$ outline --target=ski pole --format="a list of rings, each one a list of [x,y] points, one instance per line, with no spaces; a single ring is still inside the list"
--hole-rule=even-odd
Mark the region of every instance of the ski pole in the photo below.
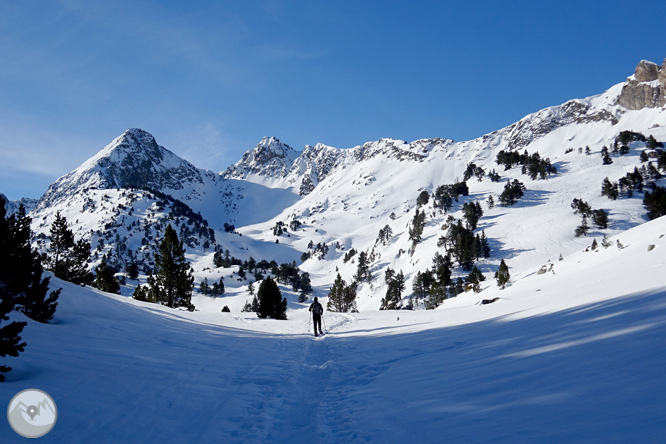
[[[322,321],[325,331],[329,331],[328,330],[325,323],[324,317],[323,313],[321,318],[322,320]]]
[[[308,315],[308,333],[310,333],[310,329],[311,317],[312,316]]]

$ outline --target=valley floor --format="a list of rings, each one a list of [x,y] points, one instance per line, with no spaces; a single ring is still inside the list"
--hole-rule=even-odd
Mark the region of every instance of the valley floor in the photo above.
[[[52,432],[40,440],[46,443],[407,443],[520,443],[659,443],[666,435],[666,288],[663,283],[666,243],[662,222],[652,222],[622,239],[626,248],[580,253],[555,264],[555,274],[525,276],[504,291],[488,288],[479,295],[462,295],[433,311],[398,311],[324,315],[328,334],[318,339],[309,334],[306,309],[290,310],[288,321],[258,320],[252,313],[234,314],[178,311],[53,280],[51,284],[64,287],[55,320],[49,325],[30,323],[25,330],[26,352],[7,363],[14,368],[0,388],[0,400],[8,404],[13,395],[26,388],[42,388],[55,399],[59,417]],[[0,436],[3,443],[22,442],[5,421],[0,421]],[[478,299],[495,295],[502,296],[495,304],[478,305]],[[657,245],[649,253],[646,243]]]

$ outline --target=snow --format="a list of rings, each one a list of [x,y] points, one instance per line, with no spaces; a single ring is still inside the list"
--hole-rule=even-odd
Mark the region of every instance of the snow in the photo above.
[[[29,345],[19,358],[6,360],[13,369],[0,391],[6,401],[25,388],[40,388],[53,396],[59,409],[58,423],[45,442],[281,442],[290,443],[581,442],[590,443],[661,442],[666,434],[666,386],[662,375],[666,362],[666,217],[646,222],[641,193],[611,201],[599,194],[603,178],[616,181],[637,166],[645,143],[632,143],[627,156],[613,156],[613,165],[602,165],[600,151],[626,129],[666,141],[666,109],[660,108],[626,111],[614,103],[624,84],[619,84],[600,95],[541,110],[504,129],[471,141],[382,139],[345,150],[318,144],[299,153],[273,138],[265,138],[222,176],[197,168],[157,145],[147,132],[131,129],[51,188],[52,202],[31,212],[34,232],[45,236],[58,209],[72,225],[77,238],[87,236],[100,255],[113,250],[116,234],[137,254],[145,251],[144,240],[157,238],[160,230],[138,227],[172,219],[147,192],[94,188],[105,183],[104,169],[123,160],[129,151],[117,149],[127,134],[150,143],[162,159],[150,159],[155,170],[178,189],[160,189],[200,212],[214,230],[218,245],[237,258],[296,263],[311,276],[314,292],[323,302],[338,271],[348,283],[357,269],[356,256],[346,263],[341,259],[351,249],[374,253],[371,282],[358,286],[358,314],[324,314],[326,336],[313,340],[307,307],[290,288],[280,287],[288,302],[288,321],[263,320],[240,310],[251,297],[247,279],[238,279],[239,267],[215,268],[212,248],[187,247],[196,282],[223,280],[227,292],[219,298],[193,294],[194,313],[132,300],[133,280],[117,296],[51,279],[52,288],[63,288],[55,319],[50,325],[37,324],[14,312],[12,318],[29,322],[22,336]],[[384,275],[387,266],[406,275],[405,303],[415,274],[430,267],[449,215],[461,219],[463,202],[482,202],[484,213],[476,232],[484,230],[491,244],[491,257],[476,264],[486,277],[480,294],[464,293],[431,311],[377,311],[387,288]],[[429,203],[419,209],[428,215],[421,242],[414,249],[408,235],[419,192],[458,181],[469,162],[502,175],[502,182],[467,180],[470,192],[445,215]],[[516,167],[506,172],[495,161],[498,151],[513,148],[550,158],[559,172],[545,180],[531,180]],[[609,212],[609,229],[591,229],[587,238],[573,236],[580,219],[569,207],[574,197]],[[508,179],[518,179],[528,187],[523,199],[511,207],[487,208],[487,196],[498,197]],[[510,286],[501,291],[491,277],[504,258],[512,275]],[[299,261],[311,241],[329,246],[326,258]],[[299,219],[301,228],[276,237],[271,230],[279,220],[287,225]],[[19,438],[0,420],[0,442],[19,442]],[[385,246],[376,242],[378,232],[389,224],[394,236]],[[603,118],[575,121],[578,105]],[[588,251],[593,239],[600,243],[605,234],[613,243],[611,247]],[[236,233],[224,232],[224,222],[235,224]],[[300,192],[307,177],[315,188]],[[589,145],[591,155],[577,152]],[[467,273],[457,268],[454,279]],[[130,149],[142,148],[131,139]],[[498,301],[482,306],[482,299]],[[545,264],[548,273],[536,273]]]
[[[482,294],[466,293],[432,311],[367,311],[356,314],[325,313],[324,320],[328,334],[315,340],[308,331],[306,306],[290,305],[288,321],[260,320],[254,315],[178,311],[52,279],[52,287],[63,287],[55,320],[47,325],[29,321],[23,336],[28,345],[19,359],[12,359],[7,381],[0,385],[0,398],[8,402],[16,392],[37,387],[52,395],[58,407],[58,421],[44,441],[56,443],[177,442],[391,443],[486,442],[595,443],[660,442],[666,429],[666,387],[663,383],[663,369],[666,364],[666,235],[666,218],[659,218],[618,235],[624,249],[614,246],[596,251],[578,251],[554,263],[553,272],[537,275],[535,269],[514,278],[512,285],[503,290],[488,282]],[[4,443],[23,442],[2,420],[0,430]],[[491,305],[479,305],[481,298],[501,297]]]

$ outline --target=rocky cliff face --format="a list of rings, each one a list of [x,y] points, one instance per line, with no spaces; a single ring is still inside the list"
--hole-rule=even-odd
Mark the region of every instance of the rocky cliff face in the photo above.
[[[256,147],[246,152],[240,161],[228,168],[221,175],[226,179],[246,179],[251,176],[260,176],[273,179],[280,179],[286,177],[294,161],[298,157],[298,153],[292,148],[273,137],[264,137]]]
[[[627,80],[617,101],[618,104],[630,110],[634,110],[659,107],[666,105],[666,59],[661,67],[653,62],[642,60],[637,66],[634,75]]]

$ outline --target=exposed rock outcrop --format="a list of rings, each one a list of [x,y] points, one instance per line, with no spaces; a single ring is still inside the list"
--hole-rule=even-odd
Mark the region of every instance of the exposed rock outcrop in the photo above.
[[[641,60],[637,66],[635,72],[635,77],[636,81],[641,82],[649,82],[655,80],[657,80],[660,68],[657,64],[646,60]]]
[[[666,59],[661,67],[653,62],[642,60],[637,66],[633,78],[628,79],[623,88],[621,93],[618,97],[617,103],[626,108],[632,110],[647,108],[661,107],[666,105]]]

